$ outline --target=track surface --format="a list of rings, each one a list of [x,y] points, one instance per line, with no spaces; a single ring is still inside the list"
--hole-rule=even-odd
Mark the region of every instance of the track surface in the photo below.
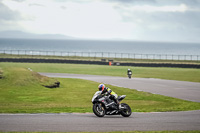
[[[106,116],[103,118],[99,118],[92,114],[72,114],[68,113],[64,114],[0,114],[0,131],[31,131],[66,132],[73,132],[88,131],[92,132],[103,131],[101,132],[108,131],[133,131],[137,130],[142,131],[150,131],[173,130],[200,130],[200,110],[198,111],[174,112],[152,113],[133,113],[129,118],[125,118],[121,116]]]
[[[91,75],[74,74],[54,73],[39,73],[41,74],[50,77],[70,78],[76,78],[90,80],[107,84],[111,84],[111,85],[123,87],[127,88],[134,89],[141,91],[150,92],[150,93],[159,94],[163,95],[177,98],[191,101],[200,102],[200,83],[188,82],[184,81],[164,80],[160,79],[144,78],[134,78],[130,79],[122,77],[103,76]]]

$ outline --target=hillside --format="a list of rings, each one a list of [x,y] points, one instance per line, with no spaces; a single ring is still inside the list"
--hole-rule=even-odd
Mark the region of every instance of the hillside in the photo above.
[[[1,31],[0,34],[0,38],[13,38],[18,39],[16,38],[21,39],[76,39],[76,38],[60,34],[36,34],[30,33],[19,31]]]

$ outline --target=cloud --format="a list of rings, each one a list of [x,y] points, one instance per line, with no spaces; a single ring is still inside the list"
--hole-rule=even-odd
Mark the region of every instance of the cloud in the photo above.
[[[28,19],[22,15],[19,11],[11,8],[5,4],[1,1],[0,2],[0,31],[16,30],[20,30],[23,31],[25,30],[20,22]],[[18,1],[18,0],[14,2],[21,2],[19,3],[23,2],[19,0],[20,1]]]
[[[128,4],[155,4],[156,0],[108,0],[110,1],[105,0],[106,3],[106,1],[109,2],[120,3],[123,4],[121,3]]]
[[[102,39],[117,38],[125,39],[148,40],[168,40],[170,39],[178,41],[185,39],[186,40],[199,40],[200,24],[200,1],[198,0],[142,0],[86,0],[48,0],[50,1],[43,0],[37,1],[15,0],[0,0],[0,30],[5,29],[19,30],[20,29],[34,33],[44,33],[61,34],[90,39]]]
[[[13,0],[11,1],[20,2],[24,2],[26,0]]]
[[[37,6],[44,7],[44,5],[35,3],[30,3],[29,6]]]
[[[146,5],[151,6],[159,7],[168,6],[173,6],[171,7],[179,5],[185,5],[191,8],[199,8],[200,4],[200,0],[170,0],[172,1],[166,0],[108,0],[110,1],[105,0],[105,2],[111,2],[117,4],[121,6],[131,6],[129,5],[134,6],[132,5],[137,6],[148,6]]]
[[[12,10],[7,7],[7,6],[0,2],[0,20],[2,21],[3,20],[7,21],[16,20],[20,20],[21,18],[21,16],[19,12],[15,11]]]
[[[64,10],[67,9],[66,6],[60,6],[60,8]]]
[[[188,10],[188,7],[184,4],[180,4],[182,5],[174,6],[158,6],[144,5],[140,6],[142,5],[135,5],[127,7],[124,7],[124,10],[128,10],[128,12],[140,11],[145,12],[184,12]]]
[[[188,1],[181,0],[167,1],[150,1],[153,3],[144,3],[147,1],[140,2],[140,3],[136,0],[123,4],[120,0],[120,3],[115,4],[115,9],[121,14],[122,20],[125,23],[133,23],[136,25],[130,30],[132,30],[132,34],[133,36],[137,36],[137,39],[142,40],[150,40],[155,41],[153,40],[166,41],[184,41],[191,42],[189,41],[199,42],[200,40],[198,36],[200,35],[200,6],[199,1],[194,0]]]
[[[174,40],[185,41],[189,42],[192,41],[197,41],[199,37],[198,37],[200,34],[200,24],[199,26],[200,21],[200,17],[199,13],[196,12],[196,13],[189,11],[190,12],[180,13],[182,12],[168,13],[169,12],[160,13],[158,12],[153,14],[153,16],[145,15],[141,18],[143,21],[137,25],[141,28],[135,29],[140,31],[142,26],[145,30],[142,30],[142,33],[143,37],[150,39],[159,40],[159,39],[162,40],[170,41]]]

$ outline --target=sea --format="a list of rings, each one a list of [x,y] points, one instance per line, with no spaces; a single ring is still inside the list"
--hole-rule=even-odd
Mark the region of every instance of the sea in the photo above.
[[[13,50],[25,50],[42,51],[73,52],[102,52],[107,53],[105,52],[112,53],[121,53],[142,54],[147,54],[178,55],[199,55],[198,59],[199,57],[200,59],[200,43],[184,43],[162,42],[133,41],[111,40],[62,40],[40,39],[0,39],[0,51]]]

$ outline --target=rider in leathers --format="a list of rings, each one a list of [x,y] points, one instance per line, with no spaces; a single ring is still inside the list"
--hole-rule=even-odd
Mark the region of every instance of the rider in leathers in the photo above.
[[[121,107],[119,101],[117,99],[118,95],[113,91],[109,88],[104,85],[105,84],[100,84],[98,87],[100,92],[101,91],[102,91],[101,94],[109,94],[110,95],[110,99],[114,100],[117,105],[118,105],[118,109]]]

